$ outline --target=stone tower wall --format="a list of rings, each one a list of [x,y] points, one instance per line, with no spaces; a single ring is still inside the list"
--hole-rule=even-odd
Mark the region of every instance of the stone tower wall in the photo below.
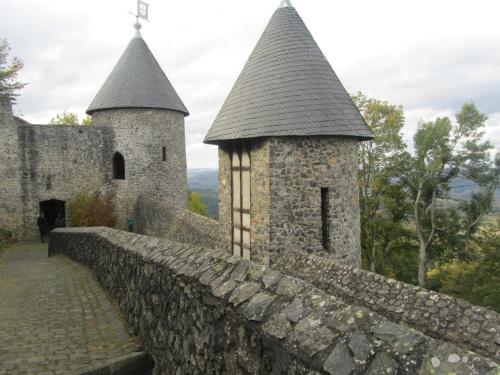
[[[359,188],[357,176],[358,141],[354,139],[333,137],[304,137],[270,138],[270,215],[269,224],[271,240],[270,253],[279,254],[283,248],[302,249],[309,252],[326,252],[341,264],[361,266]],[[322,243],[321,188],[328,188],[328,235],[329,248],[325,250]]]
[[[251,159],[251,259],[262,264],[272,264],[284,250],[293,249],[314,253],[326,253],[342,264],[360,266],[360,229],[359,190],[357,178],[357,157],[358,143],[355,139],[334,137],[281,137],[251,141],[250,155]],[[220,206],[220,220],[225,233],[231,237],[231,174],[229,149],[222,145],[219,152]],[[324,249],[322,239],[321,188],[328,188],[328,249]]]
[[[20,187],[21,175],[21,170],[19,160],[19,145],[18,128],[12,113],[12,106],[9,99],[0,99],[0,130],[1,134],[0,139],[0,227],[10,230],[17,235],[22,226],[21,191]]]
[[[148,198],[152,202],[160,201],[169,203],[180,208],[187,208],[187,186],[185,140],[184,127],[184,116],[181,112],[153,109],[113,109],[94,112],[92,117],[95,125],[99,127],[110,127],[114,129],[115,135],[115,150],[121,153],[125,160],[125,180],[113,180],[113,188],[117,198],[117,214],[119,221],[119,228],[125,229],[127,217],[134,218],[137,198],[141,195]],[[166,147],[167,160],[163,162],[163,147]]]

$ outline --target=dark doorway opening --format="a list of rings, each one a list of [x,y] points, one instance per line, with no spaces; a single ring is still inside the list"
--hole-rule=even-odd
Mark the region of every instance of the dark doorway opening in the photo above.
[[[40,213],[43,213],[49,225],[50,230],[51,230],[57,227],[65,227],[65,203],[66,202],[54,199],[40,202]]]
[[[114,179],[123,180],[125,179],[125,161],[123,155],[116,151],[113,157],[113,177]]]

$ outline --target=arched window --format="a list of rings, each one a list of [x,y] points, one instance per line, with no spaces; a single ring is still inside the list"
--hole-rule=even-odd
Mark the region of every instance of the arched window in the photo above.
[[[124,180],[125,178],[125,162],[124,158],[121,153],[117,152],[116,151],[113,157],[113,179]]]

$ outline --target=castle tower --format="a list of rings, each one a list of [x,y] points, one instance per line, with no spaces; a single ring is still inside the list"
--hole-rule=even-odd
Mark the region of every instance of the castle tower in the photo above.
[[[0,96],[0,130],[2,133],[0,140],[0,227],[5,228],[13,232],[16,236],[20,236],[23,231],[21,186],[20,188],[22,175],[19,154],[19,136],[17,123],[13,115],[11,98]]]
[[[96,126],[109,126],[114,128],[116,147],[113,159],[109,161],[109,166],[113,171],[113,189],[117,196],[116,202],[121,202],[117,210],[121,227],[125,225],[127,217],[134,217],[134,211],[137,198],[141,195],[152,201],[164,201],[182,208],[187,207],[187,186],[184,119],[189,113],[140,34],[141,25],[137,22],[134,26],[136,30],[134,37],[91,104],[87,111]]]
[[[284,250],[291,248],[303,251],[328,253],[344,264],[360,265],[360,229],[359,190],[357,178],[357,158],[358,142],[372,138],[372,134],[361,115],[300,17],[288,0],[284,0],[273,16],[221,109],[204,142],[219,145],[219,180],[220,218],[226,234],[231,240],[233,254],[269,265]]]

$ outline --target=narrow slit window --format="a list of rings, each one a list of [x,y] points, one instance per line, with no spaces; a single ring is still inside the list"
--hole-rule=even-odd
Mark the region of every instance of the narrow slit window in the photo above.
[[[245,259],[250,259],[251,244],[250,215],[250,156],[247,147],[241,144],[234,144],[231,156],[232,184],[232,221],[233,255],[241,257]]]
[[[330,245],[329,234],[329,188],[321,188],[321,209],[322,231],[322,245],[324,250],[329,250]]]
[[[162,161],[165,162],[167,161],[167,152],[166,147],[162,147]]]

